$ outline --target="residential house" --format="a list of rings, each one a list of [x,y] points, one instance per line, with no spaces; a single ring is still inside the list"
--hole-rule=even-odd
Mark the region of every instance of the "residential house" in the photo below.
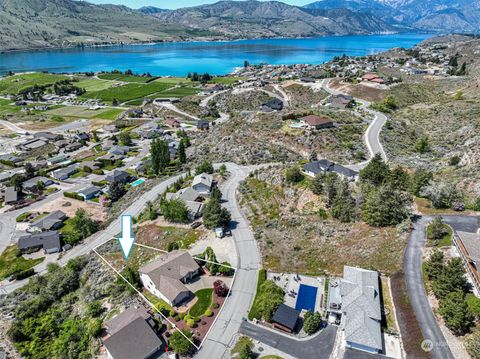
[[[189,212],[189,219],[192,221],[200,217],[201,217],[204,207],[204,202],[203,204],[204,199],[201,194],[194,189],[190,187],[178,191],[177,193],[166,193],[166,200],[178,199],[182,200],[185,204]]]
[[[157,335],[154,329],[156,324],[150,314],[142,307],[138,308],[131,307],[109,320],[105,324],[108,337],[104,340],[104,344],[107,351],[107,357],[110,359],[148,359],[153,357],[157,354],[160,354],[163,348],[163,342]]]
[[[41,176],[37,176],[37,177],[32,178],[23,182],[22,184],[22,188],[26,191],[31,192],[35,191],[39,188],[37,188],[38,183],[42,183],[43,187],[51,186],[54,182],[50,179],[46,177]]]
[[[206,120],[201,120],[197,121],[197,129],[200,130],[209,130],[210,126],[210,122]]]
[[[181,125],[180,121],[174,118],[168,118],[165,120],[165,124],[170,127],[173,128],[177,128],[181,127]]]
[[[1,172],[0,173],[0,183],[5,182],[11,180],[11,178],[18,174],[24,173],[26,171],[23,169],[18,168],[14,169]]]
[[[47,159],[47,165],[52,166],[56,164],[57,164],[69,161],[68,160],[68,159],[65,155],[61,154],[62,155],[58,155],[51,158]]]
[[[102,149],[106,151],[110,150],[114,145],[115,147],[115,142],[111,139],[107,139],[103,141],[102,145]]]
[[[371,353],[380,353],[383,349],[383,342],[381,328],[381,308],[380,299],[379,276],[377,272],[354,267],[344,266],[344,271],[343,278],[340,282],[340,291],[342,300],[341,307],[342,314],[341,327],[344,331],[346,347],[364,351]]]
[[[79,134],[74,134],[73,137],[75,139],[78,141],[89,141],[90,139],[90,138],[89,134],[85,133],[77,133]]]
[[[310,129],[317,130],[334,127],[334,124],[332,120],[328,118],[315,115],[309,115],[304,117],[300,118],[300,121],[304,122]]]
[[[99,157],[96,160],[104,165],[113,164],[117,161],[120,161],[124,159],[126,157],[122,155],[112,154],[106,154],[106,155]]]
[[[298,322],[300,316],[300,312],[295,309],[288,306],[284,304],[280,304],[280,305],[275,312],[272,319],[273,324],[274,328],[276,328],[286,332],[290,333],[294,332]]]
[[[72,152],[76,151],[80,149],[84,146],[82,143],[78,142],[74,142],[69,144],[65,147],[65,152]]]
[[[102,163],[96,160],[92,161],[88,161],[79,163],[80,168],[83,170],[87,169],[87,171],[93,171],[101,169],[102,165]]]
[[[34,138],[35,139],[28,140],[24,142],[17,146],[17,150],[27,152],[38,149],[46,145],[48,143],[42,139]]]
[[[459,252],[463,262],[466,272],[471,280],[476,291],[477,295],[480,295],[480,275],[479,271],[480,263],[480,234],[460,231],[455,231],[453,235],[453,243]]]
[[[16,166],[22,162],[23,162],[23,160],[13,154],[2,154],[4,155],[0,155],[0,162],[8,164],[13,164],[11,165]]]
[[[5,188],[0,191],[0,195],[5,205],[6,204],[12,204],[18,201],[19,198],[18,193],[15,189],[16,188],[11,186]]]
[[[329,172],[334,172],[341,176],[341,177],[346,178],[351,181],[355,181],[358,177],[358,172],[348,168],[325,159],[308,163],[303,166],[303,172],[307,175],[311,177],[315,177],[316,175],[321,174],[325,175]]]
[[[260,106],[260,110],[264,112],[280,111],[282,110],[284,106],[283,101],[277,98],[272,98],[264,103]]]
[[[150,292],[159,298],[165,301],[172,306],[177,306],[186,300],[191,297],[192,293],[185,285],[194,278],[199,275],[201,270],[199,266],[189,253],[185,251],[175,250],[165,254],[151,262],[140,268],[140,277],[145,288]]]
[[[53,171],[52,170],[51,176],[56,179],[61,181],[66,180],[71,176],[77,172],[77,164],[72,164],[70,166]]]
[[[60,236],[57,231],[47,231],[49,232],[44,232],[32,234],[20,237],[17,245],[19,249],[22,253],[31,253],[43,249],[46,254],[58,253],[62,250]]]
[[[124,171],[119,170],[115,170],[113,174],[106,177],[106,179],[109,183],[113,183],[115,182],[124,184],[128,183],[132,180],[132,176],[128,173]]]
[[[97,197],[102,193],[101,189],[95,186],[89,186],[77,192],[78,194],[79,195],[84,198],[85,201],[90,200]]]
[[[126,155],[130,150],[130,148],[128,146],[114,145],[107,151],[111,154],[120,155]]]
[[[33,134],[33,137],[37,139],[41,139],[45,141],[46,142],[55,142],[64,139],[64,136],[60,134],[57,134],[49,132],[37,132]]]
[[[315,83],[316,81],[316,79],[311,77],[303,77],[299,80],[302,82],[307,83]]]
[[[352,96],[341,94],[337,94],[339,95],[333,95],[328,98],[328,105],[335,108],[344,109],[353,107],[355,103],[354,99]]]
[[[204,196],[209,196],[212,190],[214,182],[213,180],[213,176],[209,174],[205,173],[202,173],[202,174],[195,176],[192,182],[192,188],[199,193]]]
[[[51,231],[59,229],[62,227],[64,222],[67,218],[66,214],[59,210],[50,213],[33,222],[30,227],[42,231]]]

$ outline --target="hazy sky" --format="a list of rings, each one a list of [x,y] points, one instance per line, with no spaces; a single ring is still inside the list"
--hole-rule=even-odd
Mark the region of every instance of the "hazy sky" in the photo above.
[[[98,4],[110,3],[115,4],[120,4],[128,6],[134,8],[138,8],[144,6],[153,6],[166,9],[173,9],[183,7],[194,6],[209,3],[213,3],[219,0],[182,0],[178,1],[174,0],[87,0],[87,1]],[[315,0],[284,0],[283,2],[294,5],[305,5],[314,1]]]

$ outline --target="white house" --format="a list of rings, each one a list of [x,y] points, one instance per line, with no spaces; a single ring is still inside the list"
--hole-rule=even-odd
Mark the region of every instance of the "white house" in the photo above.
[[[151,262],[140,268],[140,277],[145,288],[154,295],[163,300],[172,306],[176,306],[189,298],[192,294],[185,284],[200,274],[200,267],[188,252],[176,250],[165,254]]]
[[[201,174],[196,176],[193,180],[192,184],[192,188],[199,193],[206,196],[210,195],[213,185],[213,176],[209,174],[203,173]]]

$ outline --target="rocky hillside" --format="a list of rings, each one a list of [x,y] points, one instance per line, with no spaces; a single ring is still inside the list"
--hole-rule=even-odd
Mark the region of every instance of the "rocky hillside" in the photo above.
[[[420,29],[432,31],[453,32],[478,32],[480,29],[480,0],[366,0],[323,0],[306,5],[306,8],[313,9],[349,9],[355,12],[374,14],[383,19],[390,25],[395,26],[408,26],[416,29]]]
[[[168,12],[161,11],[153,15],[166,22],[173,24],[179,24],[189,27],[203,30],[208,29],[221,33],[227,38],[292,37],[301,37],[325,35],[362,34],[390,31],[394,29],[372,14],[360,14],[347,9],[340,11],[336,10],[328,11],[320,11],[288,5],[281,2],[271,1],[260,1],[221,1],[214,4],[180,9]],[[152,13],[150,8],[148,13]]]
[[[130,42],[145,42],[180,39],[195,36],[195,32],[177,25],[162,23],[159,19],[141,14],[126,7],[109,5],[94,5],[87,2],[68,0],[0,0],[0,50],[35,48],[41,48],[51,46],[69,46],[83,44],[100,44]]]

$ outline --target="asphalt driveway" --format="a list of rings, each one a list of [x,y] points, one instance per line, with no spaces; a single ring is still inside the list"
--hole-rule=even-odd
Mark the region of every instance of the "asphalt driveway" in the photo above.
[[[254,324],[244,321],[240,328],[240,333],[259,341],[264,344],[297,358],[306,359],[329,359],[335,343],[337,328],[329,325],[312,338],[304,340],[297,340],[270,330]]]

